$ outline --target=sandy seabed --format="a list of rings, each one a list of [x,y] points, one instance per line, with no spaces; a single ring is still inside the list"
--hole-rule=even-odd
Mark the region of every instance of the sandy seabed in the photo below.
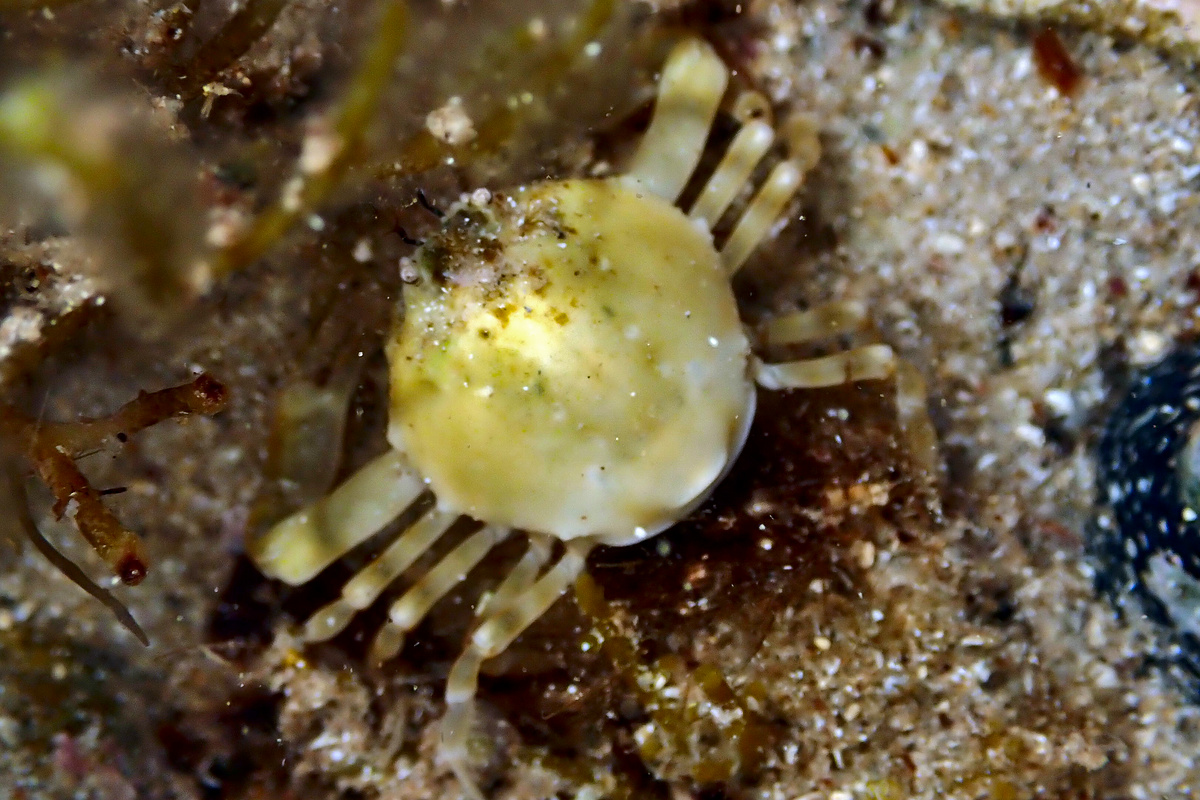
[[[942,517],[911,513],[917,468],[897,448],[876,390],[817,393],[772,406],[760,434],[809,443],[805,453],[781,454],[764,445],[749,456],[791,459],[783,472],[762,464],[744,497],[731,490],[692,527],[717,542],[712,559],[679,533],[631,555],[602,554],[594,566],[617,630],[630,631],[647,663],[678,655],[674,679],[692,706],[688,730],[672,732],[636,692],[622,690],[621,668],[573,656],[590,625],[567,598],[485,681],[481,701],[490,750],[480,756],[494,797],[803,798],[1184,798],[1200,794],[1200,713],[1169,668],[1172,642],[1130,604],[1121,615],[1095,593],[1083,538],[1095,501],[1093,450],[1106,414],[1132,369],[1154,362],[1195,329],[1198,308],[1200,136],[1189,3],[1072,4],[852,2],[753,2],[705,30],[779,109],[813,115],[822,148],[791,225],[750,264],[745,296],[753,314],[844,297],[868,303],[885,340],[924,375],[940,440]],[[442,681],[467,617],[468,594],[452,596],[401,660],[383,671],[366,668],[353,642],[305,652],[289,634],[288,600],[238,559],[240,533],[260,485],[270,398],[295,361],[298,301],[316,280],[292,277],[280,257],[217,288],[181,334],[130,347],[87,338],[46,361],[31,384],[48,418],[103,414],[144,388],[179,382],[200,366],[228,382],[233,400],[225,415],[151,428],[123,453],[85,463],[95,485],[128,487],[110,503],[125,523],[146,533],[154,568],[143,586],[121,593],[154,641],[146,650],[26,545],[6,546],[0,584],[0,798],[268,797],[456,798],[458,785],[434,758]],[[9,252],[39,247],[55,270],[30,294],[6,293],[0,359],[97,292],[54,247],[6,241]],[[382,446],[377,362],[356,398],[355,453]],[[1040,65],[1033,43],[1049,22],[1080,78],[1070,92]],[[734,527],[761,516],[773,527],[740,550],[703,526]],[[688,681],[699,666],[716,667],[739,701],[720,702]],[[732,737],[749,714],[771,733],[754,759]],[[687,577],[649,592],[629,588],[647,575]],[[771,492],[807,469],[806,494]],[[795,565],[753,553],[781,545]],[[663,8],[636,25],[679,19]],[[562,159],[590,169],[587,148]],[[798,546],[829,534],[818,556]],[[686,620],[687,636],[669,636],[672,620]],[[69,554],[95,566],[80,543]]]

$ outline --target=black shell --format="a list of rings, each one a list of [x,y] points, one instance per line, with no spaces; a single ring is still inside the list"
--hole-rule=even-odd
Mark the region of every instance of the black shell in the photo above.
[[[1200,509],[1197,494],[1197,446],[1200,415],[1200,345],[1186,345],[1136,376],[1131,388],[1109,416],[1098,450],[1098,500],[1102,510],[1090,531],[1089,548],[1099,563],[1098,581],[1102,589],[1121,606],[1130,595],[1140,600],[1140,610],[1171,630],[1170,644],[1164,652],[1152,655],[1175,665],[1189,688],[1200,697],[1200,638],[1195,634],[1200,615]]]

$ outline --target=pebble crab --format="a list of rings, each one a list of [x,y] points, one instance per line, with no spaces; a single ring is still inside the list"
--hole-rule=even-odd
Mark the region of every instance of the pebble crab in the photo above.
[[[769,235],[803,181],[803,164],[793,157],[777,164],[745,205],[738,201],[777,138],[771,124],[751,120],[740,129],[688,208],[678,202],[702,158],[729,79],[729,69],[708,44],[689,37],[673,50],[662,70],[653,118],[627,170],[617,177],[545,181],[503,192],[479,191],[450,210],[440,231],[419,247],[387,345],[390,387],[388,450],[318,501],[284,519],[247,545],[250,557],[263,573],[293,586],[306,583],[431,493],[437,501],[343,587],[340,596],[307,619],[303,638],[316,642],[334,637],[462,519],[478,527],[397,599],[372,644],[372,658],[383,661],[399,653],[407,633],[498,544],[520,531],[529,538],[527,550],[494,592],[477,605],[478,623],[448,675],[441,753],[471,797],[483,797],[470,773],[467,749],[480,666],[503,650],[570,588],[596,545],[623,546],[653,538],[699,506],[727,473],[742,448],[754,416],[757,391],[828,386],[892,377],[898,365],[890,346],[875,343],[816,358],[774,363],[754,353],[859,331],[867,324],[866,310],[856,303],[838,302],[774,318],[753,329],[741,321],[730,281],[759,243]],[[719,247],[711,233],[723,217],[741,212]]]

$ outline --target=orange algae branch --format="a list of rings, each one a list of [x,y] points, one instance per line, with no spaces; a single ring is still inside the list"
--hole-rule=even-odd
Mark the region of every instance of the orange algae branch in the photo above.
[[[149,565],[139,536],[124,527],[102,502],[102,493],[92,487],[75,462],[81,455],[109,446],[114,442],[123,443],[127,437],[168,418],[199,414],[211,415],[224,409],[228,394],[223,384],[204,373],[188,384],[149,393],[144,392],[108,417],[69,423],[43,423],[24,414],[11,405],[0,404],[0,436],[12,443],[55,496],[54,512],[60,519],[65,513],[72,516],[81,534],[119,579],[127,585],[136,585],[144,579]],[[64,569],[60,560],[50,557],[55,564],[89,592],[96,594],[79,580],[75,571]],[[30,525],[24,525],[41,552],[47,551],[30,530]]]
[[[21,475],[11,468],[4,471],[18,524],[41,554],[66,576],[109,609],[123,626],[127,628],[144,646],[150,645],[148,637],[129,611],[112,592],[96,584],[80,567],[58,551],[41,533],[29,511],[24,482]]]

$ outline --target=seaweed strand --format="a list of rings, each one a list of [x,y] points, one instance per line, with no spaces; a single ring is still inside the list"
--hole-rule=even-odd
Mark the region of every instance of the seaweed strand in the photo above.
[[[18,523],[25,534],[44,557],[70,580],[109,609],[120,624],[128,630],[145,646],[150,646],[149,638],[128,609],[113,593],[97,584],[77,565],[61,553],[41,534],[28,509],[28,498],[22,481],[14,469],[5,470]]]
[[[294,224],[322,202],[339,184],[344,176],[361,158],[369,126],[379,108],[381,98],[392,77],[392,68],[403,48],[409,26],[409,9],[405,0],[385,0],[380,18],[376,24],[377,34],[368,46],[362,63],[335,115],[330,146],[333,150],[332,156],[318,167],[306,170],[302,163],[276,203],[255,220],[247,232],[218,255],[213,273],[220,278],[257,260],[285,235]]]
[[[217,75],[246,53],[272,27],[287,4],[287,0],[247,0],[218,32],[201,45],[186,64],[180,65],[179,69],[184,73],[182,92],[187,95],[196,95]]]
[[[399,156],[378,170],[381,176],[401,175],[429,171],[453,155],[458,164],[467,163],[473,158],[493,152],[509,140],[521,120],[523,110],[511,108],[506,103],[490,109],[476,126],[477,136],[468,144],[456,147],[437,138],[425,127],[412,136],[402,147]],[[554,49],[543,58],[534,73],[535,77],[526,90],[533,94],[543,96],[561,80],[586,46],[600,34],[615,12],[617,0],[593,0],[570,39]],[[537,42],[526,26],[519,26],[512,33],[511,49],[516,52],[524,52],[536,46]]]

